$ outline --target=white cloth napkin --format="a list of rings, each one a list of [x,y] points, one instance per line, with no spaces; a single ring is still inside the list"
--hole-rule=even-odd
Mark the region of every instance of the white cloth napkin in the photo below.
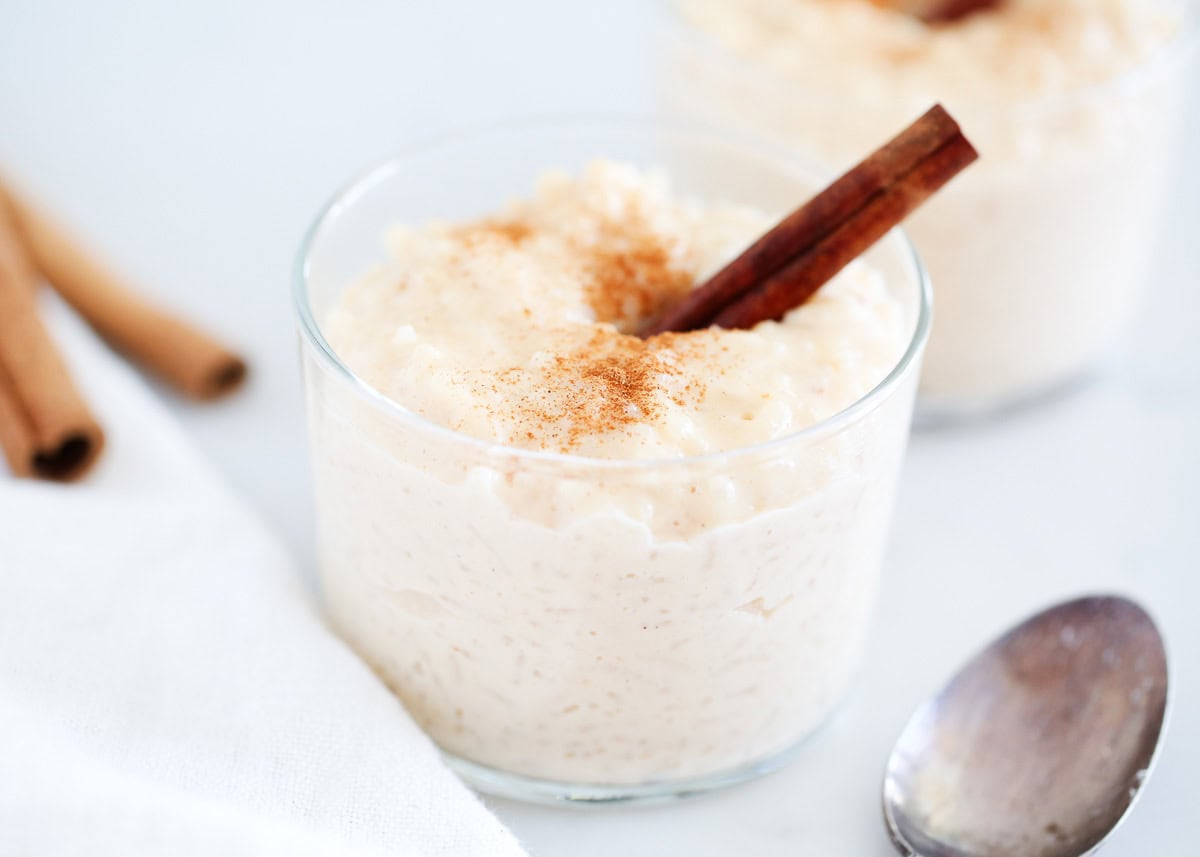
[[[147,388],[58,306],[51,306],[51,323],[79,381],[109,432],[109,446],[95,472],[83,484],[57,486],[0,477],[0,853],[6,857],[210,855],[435,855],[516,857],[523,853],[513,836],[455,779],[395,699],[324,625],[288,557],[247,507],[209,470]]]

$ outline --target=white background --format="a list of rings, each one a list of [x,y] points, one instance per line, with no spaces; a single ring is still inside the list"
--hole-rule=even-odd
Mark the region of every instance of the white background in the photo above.
[[[254,380],[245,394],[216,407],[174,406],[199,445],[293,548],[301,565],[311,574],[312,542],[302,407],[288,289],[292,259],[303,231],[323,200],[354,170],[412,138],[459,124],[522,113],[653,110],[652,59],[660,28],[658,5],[634,0],[604,3],[335,0],[175,3],[130,0],[0,0],[0,170],[61,214],[150,292],[237,342],[252,357]],[[1179,174],[1171,230],[1162,236],[1161,262],[1127,351],[1101,377],[1071,396],[1000,421],[917,434],[906,469],[881,607],[868,668],[848,705],[787,770],[762,781],[674,807],[584,813],[492,803],[537,857],[604,855],[889,855],[877,808],[880,771],[889,746],[910,710],[967,654],[1012,621],[1060,596],[1099,590],[1123,590],[1144,600],[1165,628],[1174,659],[1174,717],[1165,752],[1143,802],[1105,853],[1133,857],[1194,854],[1188,841],[1200,795],[1200,375],[1200,169]],[[1188,152],[1200,151],[1200,110],[1194,110]]]

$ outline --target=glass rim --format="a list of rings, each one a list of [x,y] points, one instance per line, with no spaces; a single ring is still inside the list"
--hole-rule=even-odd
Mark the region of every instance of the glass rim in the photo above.
[[[989,111],[1027,117],[1057,113],[1114,93],[1135,94],[1158,77],[1160,72],[1187,62],[1200,46],[1200,0],[1175,0],[1174,5],[1184,13],[1178,32],[1168,41],[1142,61],[1111,78],[1063,92],[1052,92],[1008,102],[990,101],[977,98],[952,100],[939,96],[952,109],[962,111]],[[689,23],[680,8],[680,0],[657,0],[675,30],[681,37],[698,46],[712,60],[733,68],[742,77],[761,82],[769,87],[786,89],[789,95],[814,101],[841,104],[847,100],[862,103],[891,103],[892,95],[857,96],[823,91],[790,79],[764,63],[758,63],[722,44],[709,33]],[[922,100],[930,100],[928,93],[919,95]]]
[[[831,435],[862,418],[889,399],[905,378],[912,373],[927,343],[932,322],[932,287],[927,270],[908,234],[897,226],[871,248],[896,240],[917,281],[917,314],[909,342],[893,368],[880,382],[843,409],[800,430],[754,444],[695,455],[645,459],[596,457],[518,447],[462,433],[419,415],[374,387],[346,364],[324,336],[309,299],[308,288],[312,251],[334,218],[374,184],[389,177],[401,163],[432,152],[444,145],[482,139],[501,133],[578,131],[580,125],[590,124],[603,130],[699,136],[709,143],[721,143],[773,159],[777,164],[803,168],[823,178],[830,170],[787,147],[692,121],[624,115],[586,114],[574,115],[550,114],[459,126],[420,138],[351,176],[321,207],[302,238],[292,269],[292,302],[303,341],[336,376],[373,407],[402,424],[452,442],[467,445],[488,456],[503,456],[536,465],[614,470],[648,470],[705,465],[729,459],[769,453],[792,444]]]

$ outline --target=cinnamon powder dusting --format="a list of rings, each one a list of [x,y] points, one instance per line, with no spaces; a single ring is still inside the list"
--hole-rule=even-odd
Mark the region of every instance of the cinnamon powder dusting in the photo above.
[[[518,220],[509,220],[487,219],[457,227],[454,231],[456,236],[467,246],[472,246],[486,239],[501,239],[516,245],[521,244],[533,234],[532,226]]]
[[[683,408],[704,398],[705,386],[679,367],[702,358],[701,335],[672,333],[644,339],[632,332],[692,290],[696,274],[673,259],[669,242],[655,231],[640,211],[625,209],[619,217],[605,218],[584,233],[565,234],[553,225],[522,219],[488,219],[457,227],[455,234],[468,248],[483,242],[504,241],[516,252],[530,252],[531,243],[544,236],[565,251],[565,257],[575,262],[563,271],[571,277],[597,320],[588,332],[575,327],[542,332],[549,338],[539,361],[488,373],[493,380],[482,389],[494,403],[493,417],[508,425],[511,442],[570,452],[585,439],[656,421],[671,403]],[[546,322],[526,310],[513,324],[540,326]]]
[[[660,240],[648,234],[634,236],[626,246],[616,248],[596,247],[586,256],[585,269],[590,278],[587,296],[598,320],[612,322],[625,329],[660,314],[665,307],[679,300],[691,290],[694,278],[691,273],[672,265],[668,250]]]
[[[581,439],[656,420],[668,402],[684,407],[689,399],[702,400],[706,391],[702,383],[686,380],[680,366],[688,350],[694,349],[694,335],[669,333],[648,340],[607,329],[597,329],[588,342],[552,359],[546,366],[533,370],[513,367],[500,373],[501,382],[514,382],[532,372],[539,375],[534,386],[537,392],[513,402],[514,439],[537,439],[566,453],[578,445]]]

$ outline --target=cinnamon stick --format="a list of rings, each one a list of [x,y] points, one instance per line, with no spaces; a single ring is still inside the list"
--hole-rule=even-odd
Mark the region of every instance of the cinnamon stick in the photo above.
[[[870,247],[978,156],[952,117],[939,104],[780,223],[651,326],[645,334],[691,330],[709,326],[748,328],[764,320],[776,320],[809,299],[821,286]]]
[[[79,393],[38,314],[35,273],[20,244],[13,221],[0,206],[0,442],[13,475],[69,481],[79,478],[90,468],[104,445],[104,434]]]
[[[33,263],[43,276],[76,311],[80,313],[111,346],[184,393],[198,399],[213,399],[238,388],[248,371],[242,358],[207,334],[145,301],[58,225],[8,189],[0,185],[0,202],[6,201]]]
[[[871,0],[878,6],[892,9],[917,18],[927,23],[934,24],[953,22],[974,13],[1001,6],[1001,0]]]
[[[3,451],[11,472],[17,476],[32,476],[36,449],[36,443],[33,431],[25,414],[12,382],[8,377],[7,371],[0,365],[0,447]]]

